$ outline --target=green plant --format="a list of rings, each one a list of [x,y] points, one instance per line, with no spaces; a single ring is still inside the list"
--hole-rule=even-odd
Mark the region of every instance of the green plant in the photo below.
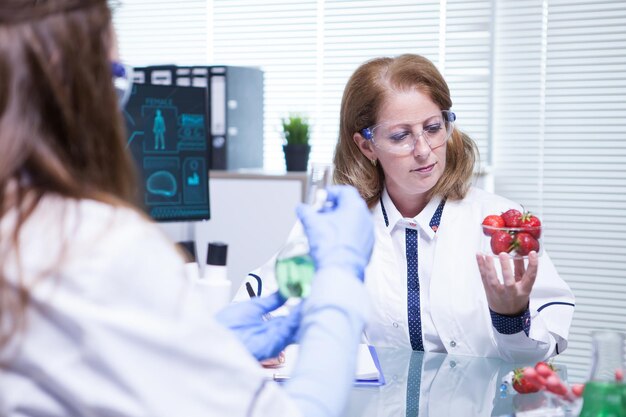
[[[295,115],[291,115],[286,119],[282,118],[282,126],[285,139],[287,144],[300,144],[307,145],[309,140],[309,127],[308,120],[301,116]]]

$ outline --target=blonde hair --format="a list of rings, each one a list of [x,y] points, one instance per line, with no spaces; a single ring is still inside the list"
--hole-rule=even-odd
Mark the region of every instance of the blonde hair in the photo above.
[[[371,208],[378,202],[384,186],[384,172],[380,164],[374,165],[362,153],[353,139],[353,134],[377,123],[378,112],[385,98],[395,90],[417,89],[426,94],[443,110],[449,110],[452,106],[448,85],[440,73],[431,61],[419,55],[407,54],[393,58],[385,57],[373,59],[362,64],[351,76],[345,88],[341,105],[339,135],[339,139],[335,149],[334,162],[335,167],[334,180],[336,184],[347,184],[355,186]],[[435,195],[439,195],[447,199],[463,199],[469,189],[475,162],[478,158],[478,148],[472,139],[455,127],[451,137],[447,143],[446,158],[446,165],[443,175],[429,193],[429,198]]]

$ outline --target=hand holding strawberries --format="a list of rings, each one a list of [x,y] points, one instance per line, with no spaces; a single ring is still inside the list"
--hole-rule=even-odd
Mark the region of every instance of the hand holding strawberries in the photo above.
[[[484,236],[482,254],[477,254],[477,262],[485,290],[489,306],[494,312],[504,315],[517,315],[523,313],[529,302],[529,295],[536,279],[540,249],[541,223],[537,217],[528,212],[522,213],[515,209],[510,209],[499,215],[495,214],[486,216],[482,223],[482,227]],[[502,271],[502,283],[499,279],[493,259],[488,253],[498,255]],[[510,258],[513,258],[513,268],[511,268]],[[524,258],[528,258],[528,264],[524,263]]]
[[[495,267],[493,257],[482,254],[477,254],[476,257],[487,299],[489,307],[492,311],[502,315],[519,315],[525,311],[529,303],[529,296],[535,281],[537,275],[538,263],[538,256],[536,252],[531,252],[528,257],[528,264],[526,267],[523,259],[514,259],[514,268],[511,267],[511,261],[508,254],[504,253],[500,253],[499,258],[502,271],[503,282],[500,283]]]

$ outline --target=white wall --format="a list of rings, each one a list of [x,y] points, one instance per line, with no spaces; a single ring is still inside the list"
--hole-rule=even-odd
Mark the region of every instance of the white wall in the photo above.
[[[227,262],[229,278],[233,285],[232,290],[234,294],[250,271],[263,264],[280,249],[296,220],[295,207],[302,199],[306,178],[306,173],[273,174],[260,172],[254,173],[211,171],[209,182],[211,220],[191,223],[160,223],[161,227],[173,241],[196,240],[199,264],[203,265],[206,260],[207,244],[211,241],[221,241],[229,244]]]

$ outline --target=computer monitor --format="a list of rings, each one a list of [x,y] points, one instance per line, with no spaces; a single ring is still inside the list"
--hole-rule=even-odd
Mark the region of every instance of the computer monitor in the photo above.
[[[128,136],[127,145],[135,160],[142,186],[141,194],[145,211],[156,221],[184,221],[205,220],[210,218],[210,210],[208,180],[208,170],[210,158],[207,139],[208,115],[207,88],[135,84],[123,113],[126,119]]]

